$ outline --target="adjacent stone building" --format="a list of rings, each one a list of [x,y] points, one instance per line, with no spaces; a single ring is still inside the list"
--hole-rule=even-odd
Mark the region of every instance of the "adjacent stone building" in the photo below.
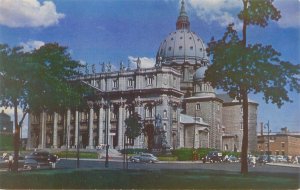
[[[128,139],[124,139],[125,125],[124,121],[132,112],[137,112],[141,117],[145,130],[152,131],[152,135],[144,133],[131,144],[136,148],[147,148],[151,142],[154,148],[160,149],[163,141],[167,148],[195,147],[193,148],[207,147],[231,151],[240,151],[243,130],[240,126],[242,115],[240,102],[230,101],[217,94],[210,84],[203,81],[205,71],[210,64],[206,52],[205,44],[200,37],[190,30],[190,23],[185,8],[184,2],[182,0],[181,9],[176,24],[176,31],[170,33],[161,43],[156,54],[156,65],[152,68],[143,68],[143,64],[140,59],[136,60],[137,68],[125,67],[122,62],[118,71],[112,71],[110,64],[102,64],[101,72],[94,71],[90,74],[78,77],[73,80],[78,80],[96,90],[97,94],[88,101],[88,105],[85,110],[69,110],[65,113],[43,113],[29,116],[28,148],[73,148],[77,147],[91,149],[107,144],[113,149],[121,149]],[[256,142],[257,103],[249,102],[249,147],[249,151],[256,151],[256,144],[251,142]]]
[[[2,112],[0,114],[0,133],[3,134],[13,134],[13,121],[11,121],[11,117],[7,114],[3,112],[5,111],[3,109]]]

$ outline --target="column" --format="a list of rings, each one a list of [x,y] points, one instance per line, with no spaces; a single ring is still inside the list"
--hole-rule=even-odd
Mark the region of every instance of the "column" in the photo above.
[[[67,143],[66,141],[67,145],[66,143],[67,148],[70,148],[70,127],[71,113],[70,109],[68,109],[67,112]]]
[[[122,149],[123,145],[123,138],[125,130],[123,133],[123,131],[124,125],[123,127],[123,122],[124,118],[123,120],[124,105],[121,103],[119,107],[119,111],[118,126],[118,143],[119,149]]]
[[[31,131],[31,120],[32,120],[34,116],[31,114],[29,114],[28,122],[28,126],[27,139],[28,137],[26,148],[27,150],[31,148],[33,148],[32,142]]]
[[[78,144],[78,133],[79,125],[78,127],[79,117],[79,113],[76,109],[75,114],[75,139],[74,144],[77,148]]]
[[[53,148],[58,148],[57,141],[58,123],[57,125],[58,119],[58,115],[55,111],[54,113],[54,117],[53,130]]]
[[[103,137],[103,108],[101,104],[100,106],[98,118],[98,145],[103,144],[104,144]]]
[[[45,113],[44,110],[41,114],[40,124],[41,128],[40,135],[41,139],[40,137],[40,144],[39,148],[43,149],[44,147],[45,149],[46,132],[45,125]]]
[[[94,112],[93,107],[90,108],[89,117],[89,148],[92,149],[94,148],[93,143],[93,118]]]
[[[111,111],[111,105],[108,105],[108,111],[107,109],[108,114],[107,119],[107,127],[108,131],[107,132],[108,138],[108,142],[107,142],[110,147],[112,147],[112,140],[110,134],[111,129],[111,125],[110,120],[111,114],[110,109]]]

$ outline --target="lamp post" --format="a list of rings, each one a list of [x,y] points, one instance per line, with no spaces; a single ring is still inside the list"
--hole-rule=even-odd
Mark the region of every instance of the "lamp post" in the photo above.
[[[267,133],[268,137],[267,135],[268,141],[268,148],[267,146],[268,150],[267,154],[268,158],[268,162],[270,162],[270,132],[271,132],[269,128],[270,128],[269,121],[264,125],[264,128],[267,128]]]

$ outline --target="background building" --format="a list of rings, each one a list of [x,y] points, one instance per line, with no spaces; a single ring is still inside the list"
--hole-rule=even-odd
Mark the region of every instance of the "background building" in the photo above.
[[[29,116],[28,148],[58,148],[65,147],[74,148],[78,145],[82,148],[93,149],[104,144],[108,143],[111,148],[122,149],[124,144],[125,120],[131,113],[136,112],[141,116],[145,130],[150,131],[152,135],[143,134],[134,141],[133,148],[147,148],[151,142],[154,148],[161,148],[161,138],[155,131],[162,131],[168,148],[192,147],[196,148],[205,147],[231,151],[240,151],[241,147],[243,130],[240,126],[242,120],[241,103],[227,97],[217,95],[209,83],[203,82],[205,70],[209,64],[205,45],[199,36],[190,30],[190,23],[185,8],[184,2],[182,0],[181,9],[176,24],[176,31],[170,33],[161,43],[157,51],[155,67],[145,69],[140,59],[136,60],[137,68],[126,67],[121,63],[118,71],[111,71],[111,64],[103,63],[101,72],[92,71],[91,73],[73,80],[79,80],[98,91],[98,93],[88,101],[88,105],[85,110],[69,110],[65,113],[43,113]],[[249,106],[249,142],[255,142],[249,145],[249,151],[256,151],[257,103],[250,101]],[[107,134],[108,142],[105,141]]]
[[[0,114],[0,133],[5,134],[13,134],[13,121],[11,121],[11,117],[7,114],[3,112],[5,111],[3,109],[2,112]]]
[[[283,128],[282,128],[280,132],[266,133],[264,133],[262,129],[261,132],[257,137],[257,150],[262,154],[267,154],[269,148],[269,154],[272,155],[278,155],[295,156],[299,156],[300,154],[300,133],[298,132],[289,132],[287,128],[287,127]]]

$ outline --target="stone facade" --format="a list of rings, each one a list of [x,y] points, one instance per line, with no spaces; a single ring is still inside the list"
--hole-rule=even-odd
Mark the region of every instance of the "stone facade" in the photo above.
[[[209,83],[204,82],[204,74],[209,64],[203,41],[194,32],[190,31],[190,23],[182,0],[180,13],[176,23],[176,31],[169,34],[159,47],[156,57],[156,63],[154,67],[145,69],[140,59],[136,60],[137,67],[133,69],[124,67],[122,62],[118,71],[111,71],[111,64],[102,64],[101,72],[95,72],[72,79],[79,81],[98,92],[89,99],[85,108],[81,110],[70,110],[54,113],[43,112],[38,115],[29,115],[28,148],[74,148],[80,145],[80,148],[93,149],[106,144],[115,149],[122,149],[124,144],[125,120],[132,112],[137,112],[140,116],[145,129],[153,131],[159,127],[164,133],[167,146],[174,149],[183,147],[196,148],[206,147],[224,150],[240,151],[242,135],[241,122],[242,114],[240,110],[241,104],[237,103],[232,99],[218,96]],[[257,103],[249,103],[249,151],[255,150],[256,144]],[[136,148],[147,148],[152,137],[155,145],[159,144],[159,138],[153,133],[153,137],[144,133],[131,144]],[[161,118],[158,126],[156,118]]]
[[[222,111],[223,119],[223,125],[225,126],[223,129],[223,148],[224,150],[233,151],[241,151],[243,134],[243,114],[242,107],[241,103],[240,103],[236,101],[234,102],[227,102],[223,103],[223,113]],[[257,141],[253,140],[257,138],[256,129],[257,131],[257,108],[258,104],[253,102],[249,102],[248,109],[248,118],[249,116],[248,123],[248,148],[249,152],[253,152],[256,151]]]
[[[3,109],[2,112],[0,114],[0,133],[7,134],[13,134],[13,121],[11,121],[11,117],[7,114],[3,112],[5,111]]]

